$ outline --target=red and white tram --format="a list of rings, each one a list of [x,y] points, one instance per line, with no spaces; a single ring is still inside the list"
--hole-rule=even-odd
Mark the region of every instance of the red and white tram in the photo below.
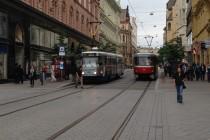
[[[152,53],[136,53],[134,56],[134,73],[136,77],[136,78],[140,78],[144,76],[144,77],[146,76],[154,80],[156,80],[158,76],[158,59],[156,55]]]

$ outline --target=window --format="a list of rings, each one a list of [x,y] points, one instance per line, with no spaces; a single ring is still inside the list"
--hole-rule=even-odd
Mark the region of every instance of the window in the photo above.
[[[82,15],[81,18],[81,24],[84,24],[84,15]]]
[[[78,23],[79,19],[79,12],[77,10],[76,15],[76,20]]]
[[[7,38],[8,36],[8,22],[7,15],[3,13],[0,12],[0,38]]]
[[[171,31],[171,23],[169,21],[168,26],[168,31]]]

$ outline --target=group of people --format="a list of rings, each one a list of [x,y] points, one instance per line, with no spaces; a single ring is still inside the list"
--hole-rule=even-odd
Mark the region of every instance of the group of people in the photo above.
[[[46,64],[45,65],[41,67],[39,74],[38,74],[37,69],[34,65],[31,65],[29,70],[28,79],[29,77],[31,87],[34,87],[34,84],[35,80],[40,79],[41,86],[42,85],[44,85],[44,81],[46,80],[46,75],[48,71],[49,68],[50,70],[51,77],[51,81],[53,82],[57,81],[57,79],[55,73],[55,66],[53,65],[52,64],[50,69]],[[77,67],[75,63],[72,63],[71,66],[70,70],[71,68],[72,82],[76,83],[75,84],[76,89],[77,88],[79,83],[81,84],[81,88],[83,88],[83,81],[82,70],[82,66]],[[23,85],[25,74],[23,68],[19,65],[16,64],[15,73],[15,83],[22,83]],[[37,74],[38,75],[40,76],[38,78]],[[68,75],[69,77],[69,74]]]
[[[30,68],[29,72],[29,76],[30,82],[31,87],[34,87],[34,82],[37,78],[37,71],[35,67],[35,66],[32,65]],[[41,68],[40,72],[39,77],[41,84],[42,85],[44,85],[44,81],[46,80],[46,74],[48,70],[48,69],[47,65],[45,65]]]
[[[186,80],[184,79],[190,80],[188,81],[193,81],[195,78],[197,81],[200,80],[204,81],[206,76],[207,70],[205,65],[203,64],[195,64],[195,63],[191,65],[185,64],[187,63],[183,63],[179,65],[176,67],[176,71],[173,73],[171,65],[165,65],[164,68],[164,72],[166,77],[169,73],[169,76],[174,78],[175,86],[176,86],[177,96],[177,103],[183,103],[183,91],[186,87],[187,88],[184,81]]]
[[[180,64],[180,69],[183,74],[185,80],[186,79],[190,81],[193,81],[194,79],[198,81],[200,80],[204,81],[206,76],[206,66],[203,64],[199,65],[201,64],[197,64],[193,63],[192,65],[188,65],[187,63],[184,63]],[[164,65],[164,70],[165,76],[169,75],[169,77],[172,77],[173,76],[175,72],[173,70],[172,65],[168,64]]]

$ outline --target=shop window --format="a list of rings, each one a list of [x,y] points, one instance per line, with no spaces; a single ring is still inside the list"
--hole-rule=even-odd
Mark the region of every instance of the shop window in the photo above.
[[[19,26],[21,25],[17,25],[16,27],[15,36],[15,41],[21,43],[23,43],[23,32],[21,27]]]
[[[40,39],[39,35],[40,31],[39,32],[39,27],[32,25],[31,28],[31,36],[30,43],[34,45],[39,45]]]
[[[0,38],[8,38],[8,22],[7,15],[3,13],[0,12]]]

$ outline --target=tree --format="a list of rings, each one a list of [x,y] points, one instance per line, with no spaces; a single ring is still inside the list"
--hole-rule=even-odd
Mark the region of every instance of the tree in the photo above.
[[[167,62],[171,64],[175,63],[176,64],[180,62],[181,62],[181,61],[184,57],[184,49],[180,43],[176,43],[178,44],[167,44],[159,50],[159,60],[162,62]]]

